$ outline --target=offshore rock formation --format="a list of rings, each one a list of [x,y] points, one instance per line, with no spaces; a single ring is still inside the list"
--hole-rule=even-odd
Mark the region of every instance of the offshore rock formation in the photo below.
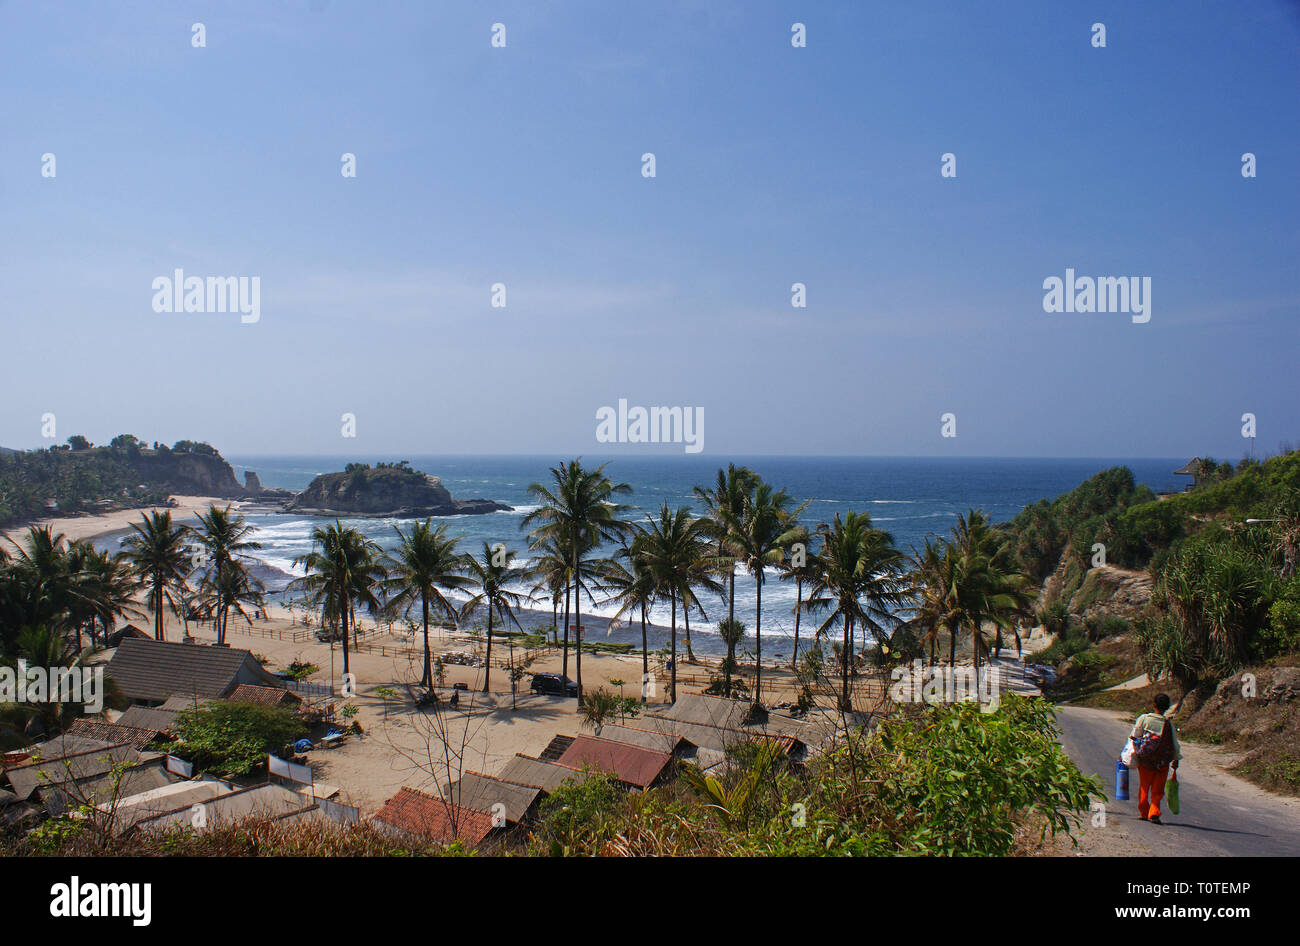
[[[438,478],[411,469],[404,464],[373,467],[353,463],[346,471],[320,475],[284,507],[284,511],[305,515],[413,518],[487,513],[511,510],[510,506],[486,499],[455,500]]]

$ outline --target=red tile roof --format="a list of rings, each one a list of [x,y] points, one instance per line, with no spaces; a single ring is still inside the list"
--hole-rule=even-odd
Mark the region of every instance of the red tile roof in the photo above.
[[[454,805],[441,799],[403,786],[372,818],[386,825],[443,842],[449,842],[457,838],[471,846],[479,844],[493,829],[493,818],[486,813]]]
[[[558,760],[559,764],[579,769],[588,766],[613,775],[622,782],[642,788],[652,785],[659,777],[672,760],[670,753],[654,751],[641,747],[600,738],[579,735]]]

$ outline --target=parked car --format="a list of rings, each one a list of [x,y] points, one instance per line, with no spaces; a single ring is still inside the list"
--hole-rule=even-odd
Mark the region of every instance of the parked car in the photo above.
[[[545,695],[566,696],[576,697],[578,693],[577,684],[565,676],[552,673],[539,673],[533,675],[530,687],[531,692]]]

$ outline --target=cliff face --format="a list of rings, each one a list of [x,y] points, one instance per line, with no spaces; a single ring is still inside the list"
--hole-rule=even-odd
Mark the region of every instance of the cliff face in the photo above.
[[[1062,556],[1060,564],[1044,583],[1039,602],[1041,608],[1057,601],[1064,601],[1070,612],[1085,618],[1100,615],[1115,615],[1131,620],[1145,608],[1151,597],[1152,583],[1149,571],[1124,569],[1108,565],[1093,567],[1081,572],[1067,554]]]
[[[244,496],[245,490],[238,482],[230,465],[218,454],[156,453],[148,452],[129,457],[126,462],[143,483],[159,486],[175,493],[233,498]]]
[[[511,507],[489,500],[455,500],[438,478],[403,468],[382,467],[377,469],[362,469],[321,475],[284,507],[285,511],[311,515],[337,515],[411,518],[415,517],[489,513],[500,510],[508,511]]]

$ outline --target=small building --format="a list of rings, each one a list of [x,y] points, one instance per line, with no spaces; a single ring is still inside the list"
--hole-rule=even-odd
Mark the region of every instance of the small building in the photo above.
[[[516,754],[502,769],[498,774],[498,778],[517,784],[534,786],[548,793],[554,792],[565,784],[579,784],[589,777],[587,772],[522,754]]]
[[[121,693],[133,702],[150,706],[160,705],[173,696],[201,699],[225,698],[241,684],[281,689],[279,679],[263,668],[248,650],[223,647],[197,646],[149,639],[125,638],[104,670],[107,676],[114,682]]]
[[[271,687],[240,683],[224,698],[231,702],[239,702],[293,709],[301,705],[303,701],[297,694],[281,687]]]
[[[462,778],[448,785],[447,798],[453,805],[495,815],[498,811],[509,826],[532,820],[539,803],[545,792],[539,787],[467,771]]]
[[[73,721],[67,732],[71,735],[101,740],[110,744],[127,744],[138,750],[142,750],[160,734],[161,730],[152,728],[125,725],[120,722],[114,723],[94,718],[81,718]]]
[[[673,730],[670,724],[659,729],[636,727],[620,724],[606,723],[596,730],[595,735],[607,739],[661,752],[667,752],[676,759],[687,760],[694,758],[698,747],[685,736]]]
[[[575,738],[558,760],[559,764],[575,769],[587,767],[609,774],[627,786],[642,789],[649,788],[667,779],[672,772],[673,758],[671,754],[598,737],[580,735]]]
[[[403,787],[371,818],[371,823],[382,829],[415,835],[435,842],[448,843],[458,839],[472,847],[481,843],[492,833],[494,826],[492,817],[487,813],[457,806],[448,801],[411,788]]]

